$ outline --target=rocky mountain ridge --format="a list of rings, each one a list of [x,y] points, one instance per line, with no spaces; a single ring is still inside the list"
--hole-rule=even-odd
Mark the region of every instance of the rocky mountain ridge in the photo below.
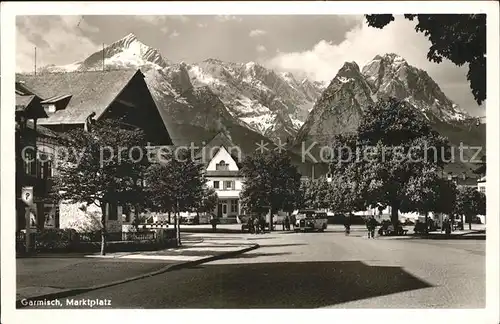
[[[189,111],[197,118],[196,105],[200,103],[193,98],[199,95],[211,97],[215,96],[220,99],[214,112],[208,112],[203,108],[200,113],[206,121],[199,126],[205,127],[213,121],[216,125],[225,120],[230,120],[266,136],[271,139],[292,139],[306,119],[309,112],[324,88],[324,84],[306,79],[297,82],[291,73],[280,73],[270,70],[255,62],[241,63],[224,62],[216,59],[208,59],[202,62],[191,64],[170,62],[162,57],[159,51],[144,44],[134,34],[130,34],[98,51],[82,61],[63,66],[46,66],[38,72],[55,72],[97,70],[103,69],[103,59],[105,69],[141,68],[156,100],[160,104],[168,111],[174,106],[186,104],[190,107]],[[183,118],[179,119],[173,118],[178,122],[184,122]],[[182,96],[189,95],[191,102]],[[214,113],[219,116],[212,121]],[[175,112],[181,109],[172,108]]]

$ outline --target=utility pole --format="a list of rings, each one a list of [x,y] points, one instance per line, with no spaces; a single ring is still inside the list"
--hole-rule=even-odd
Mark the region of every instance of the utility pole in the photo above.
[[[34,75],[36,76],[37,67],[36,66],[36,58],[37,60],[36,55],[36,47],[34,47]]]

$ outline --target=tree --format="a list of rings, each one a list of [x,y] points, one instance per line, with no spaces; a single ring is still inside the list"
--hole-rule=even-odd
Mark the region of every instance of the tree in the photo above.
[[[357,198],[352,200],[351,204],[361,207],[366,206],[376,207],[383,206],[391,206],[391,220],[395,227],[398,222],[399,210],[407,198],[407,187],[414,179],[420,177],[426,169],[442,169],[449,159],[450,149],[447,139],[441,136],[431,128],[428,122],[406,102],[390,98],[380,100],[366,109],[362,116],[356,134],[343,139],[347,149],[333,157],[338,173],[343,175],[344,182],[351,183],[354,194]]]
[[[353,176],[339,175],[333,175],[328,194],[329,209],[337,213],[348,213],[363,210],[367,207],[360,198],[362,196],[359,190],[358,182],[352,180]]]
[[[406,187],[406,199],[400,208],[404,211],[416,211],[425,215],[425,224],[428,224],[428,216],[430,212],[448,214],[448,215],[452,214],[456,199],[456,186],[452,181],[439,177],[438,173],[436,169],[424,169],[421,175],[410,178]],[[428,233],[428,226],[426,226],[426,233]]]
[[[330,192],[329,183],[324,179],[316,179],[309,182],[306,188],[305,195],[305,207],[313,209],[325,209],[330,207],[329,198],[329,190]]]
[[[331,156],[332,162],[329,167],[332,178],[329,189],[328,202],[329,200],[329,208],[335,212],[346,213],[363,210],[368,207],[365,198],[364,192],[367,189],[363,187],[371,184],[367,181],[364,181],[363,177],[367,173],[363,169],[364,165],[352,158],[356,151],[358,142],[357,134],[349,133],[344,134],[339,134],[334,136],[331,143],[332,154]]]
[[[107,217],[106,213],[107,205],[113,206],[128,202],[132,199],[136,201],[142,197],[142,191],[141,180],[148,163],[145,153],[147,144],[144,132],[136,128],[126,127],[117,120],[103,120],[97,122],[90,132],[79,129],[73,131],[68,134],[71,147],[67,146],[67,161],[58,165],[53,190],[62,200],[74,203],[81,203],[94,204],[101,208],[101,254],[105,255],[107,229],[106,222]]]
[[[294,190],[297,188],[289,188],[290,190],[289,194],[287,194],[287,197],[283,205],[283,211],[287,212],[289,216],[294,212],[292,211],[299,209],[304,208],[305,202],[305,192],[306,188],[304,182],[301,181],[300,185],[298,190]]]
[[[210,187],[205,187],[203,191],[203,195],[199,205],[197,211],[203,213],[208,213],[213,212],[216,206],[218,201],[218,197],[216,192],[214,188]]]
[[[243,161],[241,171],[245,179],[244,187],[241,193],[241,198],[243,206],[246,210],[262,214],[266,212],[270,209],[271,216],[270,229],[272,229],[272,216],[279,210],[283,210],[288,208],[292,208],[290,203],[298,194],[301,184],[300,175],[296,167],[292,165],[290,157],[286,154],[279,154],[273,151],[269,151],[262,153],[258,153],[252,156],[247,156]]]
[[[200,205],[203,199],[204,187],[206,181],[202,173],[202,165],[191,159],[184,154],[178,156],[166,156],[157,163],[150,166],[146,174],[147,188],[149,200],[161,210],[174,213],[174,226],[176,233],[177,244],[181,245],[179,222],[180,212],[191,211],[196,210]]]
[[[418,22],[415,28],[416,31],[424,33],[429,39],[431,43],[427,56],[428,60],[438,63],[440,63],[444,57],[459,66],[467,63],[469,68],[467,76],[472,92],[477,103],[481,105],[486,98],[486,14],[405,14],[405,18],[413,21],[415,17]],[[369,26],[377,28],[383,28],[394,20],[394,16],[390,14],[377,14],[373,15],[365,15]]]
[[[486,215],[486,198],[485,194],[478,191],[473,187],[463,187],[458,188],[457,198],[455,206],[455,213],[462,216],[462,224],[464,224],[463,216],[465,216],[465,221],[469,222],[469,230],[471,230],[473,218],[477,215]]]

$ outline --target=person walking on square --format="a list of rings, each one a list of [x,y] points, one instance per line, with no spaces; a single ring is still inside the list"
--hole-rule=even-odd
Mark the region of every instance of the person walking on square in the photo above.
[[[254,222],[254,221],[253,217],[249,217],[248,222],[249,233],[251,233],[251,234],[255,233]]]
[[[216,219],[215,215],[212,214],[211,216],[211,220],[210,220],[212,227],[212,231],[215,232],[216,232],[217,221],[217,217]]]
[[[345,235],[349,235],[350,234],[351,220],[351,213],[347,214],[344,219]]]
[[[285,226],[285,230],[288,230],[286,231],[290,230],[290,220],[288,216],[286,216],[284,222]]]
[[[377,221],[375,219],[373,215],[367,220],[367,224],[366,224],[368,231],[368,238],[374,238],[375,230],[377,225]]]

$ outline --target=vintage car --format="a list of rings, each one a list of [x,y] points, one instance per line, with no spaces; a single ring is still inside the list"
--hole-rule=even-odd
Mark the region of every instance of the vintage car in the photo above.
[[[303,231],[322,231],[326,230],[327,226],[327,214],[326,212],[311,210],[300,210],[294,219],[296,219],[294,229],[296,232]]]

